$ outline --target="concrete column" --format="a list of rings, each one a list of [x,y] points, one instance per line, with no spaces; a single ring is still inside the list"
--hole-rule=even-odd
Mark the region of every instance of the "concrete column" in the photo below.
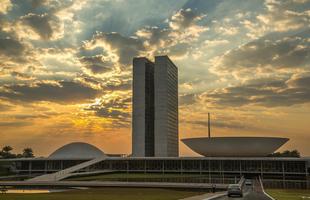
[[[282,179],[283,183],[282,181],[283,185],[284,190],[286,188],[285,179],[285,173],[284,162],[283,161],[281,162],[282,168]]]
[[[47,171],[47,162],[49,162],[45,160],[44,163],[45,167],[44,165],[44,172],[46,175]]]
[[[210,184],[212,182],[211,179],[211,169],[210,160],[208,160],[208,165],[209,179]]]
[[[310,179],[309,181],[309,175],[307,162],[305,162],[305,166],[306,180],[306,188],[309,189],[310,189],[310,184],[309,183]]]
[[[261,173],[261,178],[263,181],[263,161],[262,160],[260,161],[261,165],[261,171],[260,169]]]
[[[165,172],[165,167],[164,160],[162,160],[162,169],[163,175]]]
[[[239,160],[239,168],[240,178],[242,175],[242,171],[241,160]]]
[[[181,170],[181,174],[183,174],[183,167],[182,160],[180,160]]]
[[[146,173],[146,160],[144,160],[144,173]]]
[[[32,163],[33,162],[29,161],[29,175],[33,174],[32,173]]]

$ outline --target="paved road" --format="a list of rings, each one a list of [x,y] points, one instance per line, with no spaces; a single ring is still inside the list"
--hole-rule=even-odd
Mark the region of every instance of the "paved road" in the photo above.
[[[258,181],[256,180],[254,181],[253,179],[253,186],[244,186],[243,191],[243,197],[231,197],[225,196],[221,198],[217,198],[217,200],[270,200],[270,198],[266,196],[263,192],[261,187]]]

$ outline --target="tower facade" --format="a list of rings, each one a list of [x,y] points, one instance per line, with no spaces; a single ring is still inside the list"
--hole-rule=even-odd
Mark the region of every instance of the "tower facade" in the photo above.
[[[155,63],[154,63],[145,58],[134,58],[133,63],[133,83],[132,128],[132,156],[137,157],[177,157],[179,152],[178,143],[179,140],[178,135],[178,69],[169,58],[168,56],[155,56]]]
[[[154,80],[155,90],[155,126],[154,130],[155,140],[155,157],[178,157],[179,153],[179,149],[178,126],[178,70],[174,63],[170,60],[168,56],[156,56],[155,59]]]
[[[138,157],[154,157],[154,64],[145,58],[134,58],[133,63],[133,94],[132,117],[132,152],[133,156]]]

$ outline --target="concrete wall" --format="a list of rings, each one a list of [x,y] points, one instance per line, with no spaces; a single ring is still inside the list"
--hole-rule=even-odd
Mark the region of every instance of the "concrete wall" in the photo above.
[[[154,70],[154,64],[145,58],[134,58],[133,63],[133,93],[132,116],[132,155],[136,157],[145,156],[154,156],[154,130],[153,126],[154,122],[154,82],[153,78]]]
[[[155,130],[154,128],[155,136],[155,157],[176,157],[179,155],[178,138],[178,73],[177,68],[170,60],[167,56],[156,56],[155,59],[154,80],[155,88]]]

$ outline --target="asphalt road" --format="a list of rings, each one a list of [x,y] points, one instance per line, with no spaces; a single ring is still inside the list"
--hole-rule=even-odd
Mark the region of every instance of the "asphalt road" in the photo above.
[[[219,199],[220,200],[270,200],[270,198],[266,196],[263,192],[261,187],[258,181],[256,180],[252,180],[253,184],[252,186],[246,186],[246,184],[243,188],[243,197],[237,197],[239,196],[233,197],[231,197],[225,196],[221,198],[217,198],[217,200]]]

